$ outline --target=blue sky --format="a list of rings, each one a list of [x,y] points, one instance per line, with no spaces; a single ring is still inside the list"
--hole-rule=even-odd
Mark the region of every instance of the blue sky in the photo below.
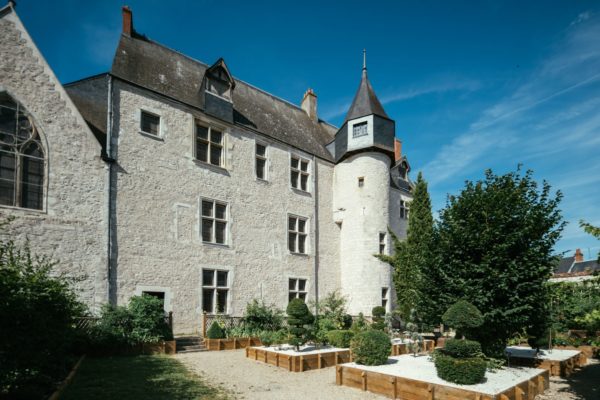
[[[480,179],[487,167],[501,173],[514,170],[519,163],[534,170],[536,179],[545,179],[565,194],[561,209],[569,224],[555,250],[572,252],[580,246],[586,257],[595,256],[600,244],[577,227],[580,218],[600,226],[600,4],[596,1],[374,1],[304,2],[260,1],[131,1],[127,2],[133,11],[136,30],[159,42],[210,64],[222,55],[235,76],[296,104],[309,86],[317,92],[319,116],[335,124],[341,123],[359,82],[363,48],[367,49],[369,77],[388,114],[396,121],[397,132],[413,168],[412,177],[421,169],[429,183],[435,211],[443,208],[447,193],[457,193],[467,179]],[[108,70],[121,29],[121,1],[42,1],[20,0],[16,9],[36,43],[63,83]]]

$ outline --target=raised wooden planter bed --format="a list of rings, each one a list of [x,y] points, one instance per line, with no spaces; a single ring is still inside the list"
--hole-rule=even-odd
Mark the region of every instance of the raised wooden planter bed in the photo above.
[[[343,363],[351,362],[351,355],[349,349],[332,348],[302,352],[298,352],[287,350],[278,350],[272,347],[267,348],[263,347],[246,347],[246,357],[251,359],[280,367],[292,372],[301,372],[330,367]]]
[[[262,344],[259,338],[255,337],[251,337],[247,338],[239,338],[217,339],[203,339],[207,350],[212,351],[230,350],[246,348],[252,346],[261,346]]]
[[[556,346],[552,347],[555,349],[564,350],[575,350],[579,351],[588,358],[600,358],[600,347],[596,346],[586,345],[582,345],[578,346]]]
[[[434,364],[425,357],[414,357],[410,355],[405,355],[390,358],[388,365],[369,367],[352,363],[336,366],[336,384],[342,385],[386,396],[393,399],[422,400],[532,400],[539,394],[543,393],[549,386],[549,371],[530,368],[508,368],[486,375],[486,382],[474,385],[457,385],[444,381],[437,377]]]
[[[511,365],[515,365],[539,368],[544,369],[549,371],[551,376],[555,376],[568,377],[577,368],[584,366],[587,362],[586,356],[580,350],[569,350],[555,349],[551,352],[548,350],[542,350],[540,354],[536,355],[533,349],[526,347],[507,347],[506,351],[509,355]]]
[[[395,356],[407,354],[411,354],[407,343],[395,343],[392,341],[391,356]],[[424,340],[424,350],[420,354],[432,352],[435,348],[435,342],[432,340]]]

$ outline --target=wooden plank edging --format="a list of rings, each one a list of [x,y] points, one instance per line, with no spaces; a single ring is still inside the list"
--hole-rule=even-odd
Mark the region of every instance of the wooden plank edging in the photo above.
[[[79,368],[86,356],[84,353],[80,358],[75,365],[63,382],[59,386],[49,398],[48,400],[58,400],[64,391],[68,386],[70,384]]]

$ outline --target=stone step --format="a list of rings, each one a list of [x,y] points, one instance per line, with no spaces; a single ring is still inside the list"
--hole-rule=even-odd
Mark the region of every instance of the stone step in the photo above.
[[[179,354],[182,353],[190,353],[201,352],[205,352],[209,350],[205,348],[193,349],[186,348],[186,349],[177,350],[176,352]]]

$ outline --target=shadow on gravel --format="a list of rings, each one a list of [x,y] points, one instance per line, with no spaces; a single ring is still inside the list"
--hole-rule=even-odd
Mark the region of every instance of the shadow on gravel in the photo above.
[[[570,386],[560,391],[565,392],[575,395],[577,399],[592,400],[596,400],[600,399],[600,363],[596,363],[592,364],[589,364],[576,372],[566,379],[566,381]]]

